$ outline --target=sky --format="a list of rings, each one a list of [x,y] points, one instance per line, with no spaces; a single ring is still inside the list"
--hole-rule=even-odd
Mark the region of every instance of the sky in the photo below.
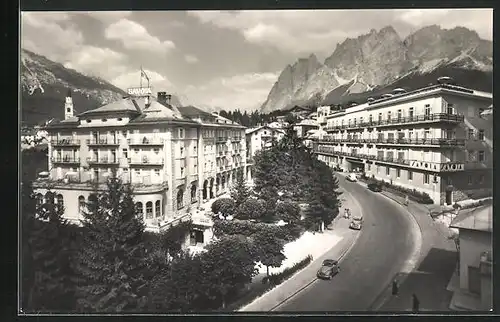
[[[128,11],[80,12],[21,12],[21,47],[32,51],[85,74],[100,77],[125,90],[129,87],[139,86],[141,65],[150,78],[153,91],[166,91],[177,95],[183,104],[191,104],[202,107],[216,107],[228,110],[250,110],[258,108],[266,99],[269,92],[281,72],[288,64],[292,64],[299,58],[315,53],[321,61],[332,54],[337,44],[348,38],[355,38],[370,31],[392,25],[402,38],[424,26],[435,24],[447,29],[460,25],[476,31],[482,39],[492,40],[493,26],[493,11],[489,9],[391,9],[387,10],[329,10],[231,11]]]

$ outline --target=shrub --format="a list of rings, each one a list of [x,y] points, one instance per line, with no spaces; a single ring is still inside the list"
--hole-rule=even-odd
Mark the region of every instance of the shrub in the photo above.
[[[262,283],[268,283],[273,286],[281,284],[283,282],[292,276],[298,271],[304,268],[312,262],[313,258],[310,254],[307,257],[300,261],[296,263],[292,266],[287,268],[281,272],[277,274],[270,274],[268,278],[267,276],[263,278]]]
[[[231,215],[234,213],[235,207],[235,203],[233,199],[229,198],[219,198],[212,203],[212,212],[217,215],[220,211],[223,215]]]
[[[277,204],[276,209],[276,217],[288,223],[296,223],[300,221],[301,213],[301,209],[297,203],[289,201],[285,201]]]
[[[237,208],[236,213],[236,218],[241,219],[261,219],[264,215],[266,211],[263,200],[251,199],[247,199]]]
[[[427,193],[418,191],[415,189],[410,189],[396,185],[385,182],[382,180],[378,180],[372,177],[370,184],[376,184],[380,185],[380,187],[389,192],[400,195],[407,195],[409,199],[419,203],[426,204],[431,204],[434,202]]]

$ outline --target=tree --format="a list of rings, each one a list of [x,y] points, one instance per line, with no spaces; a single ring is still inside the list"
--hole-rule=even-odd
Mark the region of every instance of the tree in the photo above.
[[[294,202],[290,201],[285,201],[277,204],[276,209],[276,216],[280,219],[288,223],[295,224],[299,222],[301,217],[301,210],[298,204]]]
[[[235,208],[237,208],[248,199],[251,195],[251,190],[247,185],[246,180],[245,180],[243,171],[240,169],[237,173],[236,177],[236,181],[232,188],[231,187],[230,195],[233,200],[234,200]]]
[[[270,229],[264,229],[257,232],[252,236],[253,241],[258,249],[258,259],[262,264],[266,266],[267,270],[267,276],[269,276],[269,267],[279,267],[286,258],[287,257],[283,254],[284,246],[284,240],[277,238],[275,233]]]
[[[243,236],[234,235],[221,237],[221,239],[208,245],[205,252],[200,255],[201,256],[204,278],[203,283],[199,285],[200,292],[206,295],[208,301],[212,301],[220,307],[225,308],[227,300],[239,290],[252,281],[252,279],[257,273],[255,266],[255,259],[258,253],[253,244],[249,242],[247,238]]]
[[[265,204],[262,200],[252,199],[248,199],[242,203],[238,208],[236,212],[236,217],[239,219],[261,219],[265,215],[266,211]]]
[[[233,199],[229,198],[219,198],[213,202],[211,207],[214,214],[218,214],[219,212],[226,216],[227,215],[233,215],[235,210],[235,203]]]
[[[146,283],[143,276],[146,265],[145,247],[143,241],[144,224],[142,216],[136,211],[130,186],[122,184],[114,172],[107,182],[107,190],[95,194],[96,201],[91,201],[90,196],[82,223],[86,231],[77,258],[78,286],[78,307],[79,311],[104,312],[120,312],[141,309],[146,302],[144,295]]]

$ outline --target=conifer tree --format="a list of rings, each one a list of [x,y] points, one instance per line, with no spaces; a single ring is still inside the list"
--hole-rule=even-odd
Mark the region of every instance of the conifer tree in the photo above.
[[[86,231],[79,251],[77,255],[78,289],[78,310],[86,312],[110,312],[139,311],[146,303],[145,295],[147,290],[143,275],[146,264],[145,248],[142,237],[144,230],[143,217],[136,211],[130,186],[122,184],[114,172],[107,182],[107,189],[101,192],[95,193],[95,201],[89,199],[82,223]]]
[[[239,169],[236,175],[236,180],[235,184],[231,187],[230,195],[233,200],[234,200],[235,204],[235,208],[237,208],[247,200],[251,195],[251,190],[248,186],[244,177],[244,175],[243,170]]]

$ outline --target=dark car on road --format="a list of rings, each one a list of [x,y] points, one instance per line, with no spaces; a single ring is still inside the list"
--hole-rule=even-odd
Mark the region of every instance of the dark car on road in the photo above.
[[[340,269],[338,262],[338,261],[331,259],[328,259],[324,260],[320,269],[319,269],[317,273],[317,277],[321,279],[330,279],[334,276],[339,273]]]

